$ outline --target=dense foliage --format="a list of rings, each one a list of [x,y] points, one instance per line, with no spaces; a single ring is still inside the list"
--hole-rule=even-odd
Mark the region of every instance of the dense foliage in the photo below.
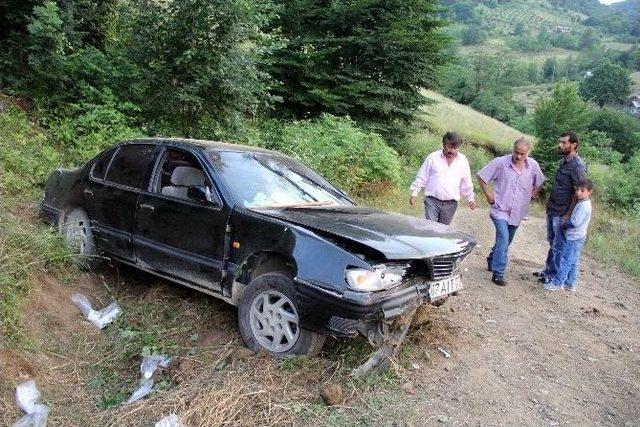
[[[272,92],[283,100],[275,106],[280,116],[299,118],[314,117],[325,112],[337,115],[348,115],[357,121],[391,135],[397,120],[405,125],[416,117],[418,110],[426,101],[419,89],[434,87],[438,69],[446,60],[443,50],[447,42],[439,30],[445,24],[434,16],[438,12],[436,0],[375,0],[353,1],[281,0],[277,19],[272,24],[287,40],[286,45],[275,54],[270,69],[272,75],[281,84]]]

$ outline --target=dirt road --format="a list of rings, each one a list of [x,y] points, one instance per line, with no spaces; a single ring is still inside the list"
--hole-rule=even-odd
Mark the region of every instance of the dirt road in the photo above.
[[[448,300],[450,310],[439,315],[450,331],[453,357],[443,361],[448,370],[432,370],[432,383],[424,382],[423,411],[412,420],[417,426],[438,423],[462,425],[640,425],[640,284],[612,267],[599,264],[588,257],[583,257],[577,293],[544,291],[530,273],[542,268],[547,249],[544,218],[531,218],[521,224],[511,249],[508,287],[501,288],[490,283],[485,260],[493,240],[493,231],[484,211],[459,211],[455,226],[477,236],[480,246],[469,259],[465,280],[466,290],[459,298]]]
[[[577,292],[545,292],[530,273],[541,268],[546,254],[544,219],[532,217],[521,225],[511,249],[507,288],[492,285],[485,261],[493,238],[493,229],[485,210],[459,210],[454,226],[477,237],[480,245],[465,264],[465,291],[430,313],[429,325],[412,331],[391,379],[353,384],[341,376],[350,365],[356,365],[351,344],[328,344],[319,359],[285,362],[242,353],[233,310],[222,303],[191,290],[129,272],[119,273],[114,269],[56,277],[38,277],[23,315],[33,344],[31,351],[3,349],[0,412],[0,421],[14,422],[20,414],[12,400],[15,382],[34,376],[51,408],[50,425],[150,425],[169,410],[181,413],[194,425],[252,425],[363,425],[425,426],[432,425],[640,425],[640,285],[624,273],[585,257]],[[119,404],[134,388],[139,378],[139,351],[142,344],[152,349],[169,349],[179,356],[168,387],[137,406],[123,407]],[[68,299],[72,292],[82,291],[103,305],[115,296],[125,308],[124,319],[101,332],[85,322]],[[345,386],[344,405],[326,409],[318,394],[320,385],[330,382]],[[452,355],[447,359],[438,347]]]

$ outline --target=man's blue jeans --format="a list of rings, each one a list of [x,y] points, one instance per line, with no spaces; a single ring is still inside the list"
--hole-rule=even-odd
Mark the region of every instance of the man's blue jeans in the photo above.
[[[506,269],[508,262],[508,249],[515,235],[518,226],[511,225],[510,226],[506,220],[491,218],[494,224],[496,233],[495,239],[495,243],[489,256],[487,259],[489,267],[493,273],[494,278],[504,279]]]
[[[557,271],[552,283],[556,286],[560,286],[565,285],[570,288],[574,288],[577,281],[579,266],[579,260],[582,248],[586,239],[585,237],[574,240],[566,240],[564,244],[560,256]]]
[[[558,269],[562,248],[565,242],[564,233],[562,229],[561,216],[553,216],[547,215],[547,240],[550,246],[547,257],[544,273],[545,276],[551,279],[555,276]]]

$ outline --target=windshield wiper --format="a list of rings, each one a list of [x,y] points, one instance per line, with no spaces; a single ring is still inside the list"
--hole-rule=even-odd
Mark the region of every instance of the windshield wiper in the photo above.
[[[300,208],[315,207],[333,205],[335,202],[328,200],[318,201],[304,203],[294,204],[271,205],[259,206],[247,206],[247,208],[252,209],[279,209],[296,208]]]

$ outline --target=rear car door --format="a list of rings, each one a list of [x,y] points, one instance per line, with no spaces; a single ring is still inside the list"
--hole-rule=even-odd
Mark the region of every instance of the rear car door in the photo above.
[[[84,205],[91,220],[97,243],[100,248],[108,254],[129,262],[135,262],[135,253],[133,243],[133,235],[136,225],[136,213],[138,197],[143,189],[147,190],[151,172],[158,146],[153,144],[127,144],[119,147],[114,151],[108,152],[93,164],[83,190]]]
[[[141,195],[138,204],[138,219],[135,240],[138,261],[143,267],[150,268],[163,274],[215,292],[221,292],[221,287],[225,241],[225,231],[230,213],[229,207],[223,204],[213,180],[197,153],[184,148],[174,147],[165,147],[155,169],[149,191]],[[207,187],[210,194],[210,200],[195,200],[187,195],[189,186]]]

